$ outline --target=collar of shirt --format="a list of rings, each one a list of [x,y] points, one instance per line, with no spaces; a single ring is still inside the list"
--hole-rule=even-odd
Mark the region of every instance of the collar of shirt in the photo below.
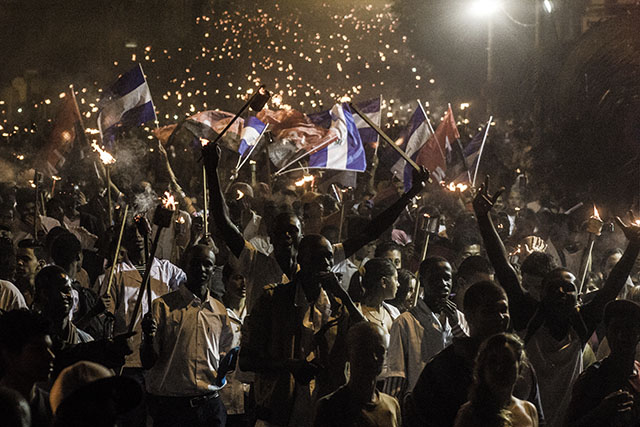
[[[185,303],[190,304],[195,307],[203,305],[212,311],[215,311],[214,306],[213,299],[210,294],[209,290],[207,290],[207,294],[204,302],[190,290],[188,288],[184,282],[177,290],[178,293]]]

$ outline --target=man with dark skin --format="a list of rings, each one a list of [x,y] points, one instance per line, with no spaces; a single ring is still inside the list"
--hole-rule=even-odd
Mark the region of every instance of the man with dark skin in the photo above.
[[[349,426],[372,427],[377,426],[396,427],[401,425],[400,407],[396,399],[376,390],[376,381],[383,368],[387,344],[384,333],[378,326],[368,322],[361,322],[351,328],[348,335],[348,351],[350,367],[350,375],[348,383],[333,393],[324,397],[318,402],[314,427],[330,427]]]
[[[49,332],[49,323],[39,314],[24,309],[10,311],[0,316],[0,365],[4,374],[0,380],[0,386],[10,388],[19,392],[30,403],[32,418],[32,427],[44,427],[49,425],[52,417],[48,394],[38,387],[35,383],[47,381],[53,368],[54,354],[52,348],[53,344]]]
[[[566,424],[574,427],[637,426],[640,422],[640,364],[635,361],[636,347],[640,339],[640,305],[630,300],[618,300],[609,303],[605,309],[604,322],[607,329],[606,335],[610,344],[611,352],[607,358],[590,366],[578,379],[574,385],[571,401],[567,413]]]
[[[231,251],[239,261],[239,270],[247,279],[247,304],[250,312],[265,285],[290,281],[298,268],[297,259],[298,246],[302,235],[302,224],[296,215],[288,213],[278,214],[268,228],[268,232],[275,251],[269,256],[261,254],[245,240],[242,234],[230,219],[218,176],[218,168],[220,157],[220,147],[209,144],[202,150],[211,192],[210,211],[221,234]],[[428,172],[423,169],[421,173],[414,173],[414,186],[395,203],[375,218],[356,235],[335,246],[336,258],[337,263],[349,257],[359,249],[382,234],[396,219],[411,199],[422,191],[428,179]]]
[[[209,246],[197,245],[188,249],[185,255],[185,269],[188,279],[178,289],[154,300],[150,311],[142,321],[144,336],[140,350],[142,365],[146,372],[145,379],[154,426],[204,426],[224,426],[226,422],[226,411],[218,392],[222,387],[221,358],[231,348],[233,334],[225,306],[210,295],[208,284],[215,267],[215,256]]]
[[[51,327],[50,331],[53,342],[53,350],[56,355],[54,373],[54,377],[64,368],[80,360],[89,360],[113,368],[119,368],[124,360],[124,356],[132,353],[127,340],[133,333],[116,336],[113,340],[102,340],[94,341],[90,335],[80,330],[70,321],[69,316],[73,304],[71,280],[62,268],[55,266],[47,266],[38,273],[35,280],[36,293],[33,308],[44,316],[50,323]]]
[[[293,277],[293,281],[272,286],[261,296],[245,321],[239,361],[242,370],[256,372],[256,389],[258,426],[307,426],[312,422],[313,404],[318,397],[331,392],[344,383],[344,367],[346,360],[346,333],[351,325],[364,319],[329,268],[333,265],[333,248],[327,239],[320,235],[307,235],[300,243],[298,257],[300,269]],[[315,380],[315,387],[310,387],[309,383]]]
[[[508,260],[504,246],[493,224],[489,213],[503,190],[491,196],[488,191],[489,181],[488,175],[474,200],[473,205],[489,258],[495,270],[497,279],[508,295],[514,317],[514,330],[523,332],[528,357],[540,380],[540,390],[546,418],[550,426],[561,425],[571,395],[566,385],[574,382],[582,370],[582,352],[585,345],[602,319],[602,314],[607,303],[614,300],[622,289],[640,251],[640,226],[632,222],[628,227],[617,217],[618,224],[629,242],[624,254],[611,272],[604,285],[590,302],[579,306],[576,278],[571,272],[563,268],[554,269],[545,276],[542,283],[542,301],[539,302],[523,289],[517,275]]]
[[[449,298],[452,286],[452,269],[450,263],[441,257],[429,257],[420,265],[420,280],[424,288],[424,298],[418,301],[416,306],[401,315],[395,320],[391,329],[391,337],[388,355],[389,372],[384,391],[389,394],[400,399],[404,397],[405,393],[412,389],[425,365],[432,357],[451,343],[454,337],[465,337],[467,325],[463,315]]]
[[[16,263],[15,284],[22,293],[28,306],[32,304],[35,292],[35,279],[36,275],[46,264],[44,247],[35,241],[30,239],[26,239],[18,243],[18,247],[16,253]]]
[[[407,424],[412,427],[439,427],[452,426],[459,408],[468,400],[468,391],[472,384],[475,358],[483,341],[493,335],[507,331],[510,319],[509,310],[509,302],[503,289],[491,282],[478,282],[469,288],[464,299],[464,313],[469,329],[469,338],[455,338],[452,344],[436,355],[427,363],[410,395],[406,398]],[[514,396],[534,403],[541,418],[540,405],[535,375],[528,364],[519,378],[514,391]]]

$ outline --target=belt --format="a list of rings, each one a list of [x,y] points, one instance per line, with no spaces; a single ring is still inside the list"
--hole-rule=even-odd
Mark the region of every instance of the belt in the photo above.
[[[165,396],[151,395],[160,405],[164,404],[175,405],[175,404],[188,406],[192,408],[195,408],[203,405],[210,400],[219,398],[219,394],[218,390],[213,392],[197,396],[189,396],[181,397]]]

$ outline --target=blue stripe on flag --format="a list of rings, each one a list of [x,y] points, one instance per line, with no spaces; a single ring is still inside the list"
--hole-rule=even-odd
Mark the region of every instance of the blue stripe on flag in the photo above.
[[[258,139],[264,130],[267,125],[256,117],[252,116],[246,120],[243,128],[242,133],[240,144],[238,150],[241,156],[242,156],[258,143]]]
[[[136,126],[140,124],[155,119],[154,107],[152,102],[148,102],[127,111],[122,115],[118,123],[115,124],[103,131],[103,143],[108,146],[107,142],[112,143],[115,139],[119,129],[128,129]]]
[[[117,97],[121,97],[134,90],[139,86],[145,82],[144,76],[142,70],[140,66],[137,66],[123,74],[109,89],[110,95]]]

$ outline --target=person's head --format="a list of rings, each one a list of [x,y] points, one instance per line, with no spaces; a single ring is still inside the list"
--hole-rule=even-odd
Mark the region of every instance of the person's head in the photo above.
[[[507,197],[507,201],[506,205],[508,210],[510,214],[514,214],[518,211],[524,208],[525,206],[524,200],[519,190],[512,189]]]
[[[612,355],[629,354],[635,354],[637,345],[640,340],[640,305],[635,302],[627,300],[615,300],[606,305],[604,315],[604,322],[606,329],[606,334]]]
[[[6,203],[2,203],[0,206],[0,229],[9,231],[13,228],[14,214],[14,210],[12,206]]]
[[[350,381],[360,381],[365,382],[374,381],[381,374],[384,363],[386,350],[388,344],[387,339],[383,330],[378,326],[369,322],[362,321],[350,327],[347,335],[348,355],[348,359],[350,363]]]
[[[140,263],[144,260],[145,238],[139,231],[135,224],[132,222],[125,225],[121,246],[129,260],[134,263]],[[115,250],[116,239],[113,239],[114,249]]]
[[[543,278],[542,285],[542,300],[549,310],[551,312],[562,316],[566,316],[574,310],[578,301],[577,296],[576,278],[570,271],[565,268],[560,267],[552,270]]]
[[[241,299],[246,297],[246,279],[244,275],[234,269],[231,265],[227,263],[223,268],[222,273],[222,278],[225,288],[225,296],[227,295],[235,299]]]
[[[449,297],[452,287],[453,275],[450,263],[445,259],[441,257],[428,257],[420,265],[419,272],[421,285],[424,289],[424,300],[432,310],[441,306]]]
[[[339,237],[340,231],[338,227],[334,225],[324,225],[320,231],[320,235],[321,234],[327,238],[332,244],[339,243]]]
[[[289,212],[284,212],[275,216],[268,227],[268,232],[276,254],[281,253],[290,253],[293,257],[297,253],[302,237],[302,225],[297,215]]]
[[[514,386],[522,368],[526,362],[523,343],[516,335],[501,333],[490,337],[483,342],[480,348],[474,364],[474,380],[470,393],[469,401],[474,420],[479,425],[490,425],[501,426],[510,425],[511,415],[506,409],[511,401]]]
[[[482,250],[481,241],[482,241],[481,237],[475,228],[472,228],[468,225],[463,225],[455,228],[453,235],[453,245],[456,252],[456,265],[460,265],[465,259],[471,256],[480,256]]]
[[[16,260],[16,251],[12,240],[5,236],[0,235],[0,279],[14,282],[15,278]]]
[[[29,404],[24,396],[15,390],[5,387],[0,387],[0,418],[4,427],[31,427],[31,412]]]
[[[398,287],[395,299],[390,302],[402,312],[407,310],[412,307],[417,290],[417,278],[412,272],[406,269],[400,269],[398,272]]]
[[[10,375],[32,384],[47,380],[53,368],[54,355],[52,351],[52,341],[50,336],[49,323],[42,315],[25,309],[20,309],[7,312],[0,316],[0,368],[4,375]]]
[[[184,256],[185,272],[187,276],[187,287],[196,294],[199,294],[203,286],[207,286],[215,270],[215,256],[211,247],[204,245],[194,245],[188,249]]]
[[[23,285],[29,284],[33,285],[35,276],[46,264],[45,258],[46,258],[44,247],[36,241],[32,239],[24,239],[18,243],[18,247],[16,251],[16,284]]]
[[[361,282],[365,292],[365,299],[370,295],[381,298],[381,301],[390,300],[395,298],[398,286],[398,272],[393,262],[387,258],[375,258],[368,261],[364,266],[365,272]]]
[[[63,201],[59,197],[55,197],[51,199],[46,203],[46,212],[48,216],[57,220],[62,224],[64,219],[65,214],[64,205]]]
[[[61,226],[57,226],[49,230],[44,240],[44,245],[46,257],[47,261],[51,261],[52,247],[54,241],[61,235],[70,232]]]
[[[333,265],[333,248],[329,241],[324,236],[317,234],[311,234],[304,237],[300,243],[298,253],[298,262],[300,266],[300,270],[306,274],[315,274],[329,271]]]
[[[486,281],[481,281],[470,286],[465,295],[462,308],[469,327],[470,336],[473,338],[485,339],[490,336],[507,331],[510,320],[508,298],[503,288],[492,282]]]
[[[53,242],[51,248],[51,258],[55,264],[63,268],[71,279],[75,279],[77,273],[80,269],[82,265],[82,247],[80,242],[76,236],[69,232],[60,234]]]
[[[113,372],[105,367],[92,362],[80,361],[64,369],[60,374],[52,386],[49,399],[54,417],[54,427],[79,427],[83,426],[112,427],[116,425],[117,417],[136,407],[142,399],[142,389],[135,380],[124,376],[114,376]]]
[[[402,254],[399,246],[395,243],[390,241],[385,241],[387,242],[382,242],[377,245],[374,254],[375,258],[385,258],[390,259],[397,268],[402,268]]]
[[[71,280],[64,270],[58,266],[52,265],[43,268],[35,277],[35,295],[34,304],[42,313],[47,319],[57,322],[62,320],[68,317],[73,304]]]
[[[535,251],[525,258],[521,266],[522,282],[523,288],[529,291],[530,295],[540,302],[542,298],[542,281],[545,276],[556,267],[555,263],[551,255],[541,252]]]
[[[35,214],[35,190],[28,188],[19,188],[16,192],[16,210],[21,220],[25,223],[29,225],[33,225]]]
[[[483,256],[468,256],[459,266],[455,278],[455,284],[452,293],[454,302],[461,308],[464,299],[464,295],[467,289],[473,284],[482,281],[493,281],[494,271],[489,261]]]

